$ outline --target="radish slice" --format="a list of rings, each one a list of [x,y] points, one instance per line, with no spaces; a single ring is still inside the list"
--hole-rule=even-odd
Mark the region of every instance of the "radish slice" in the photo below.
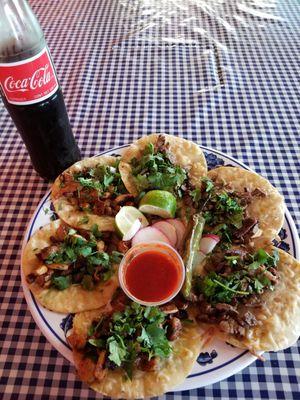
[[[168,219],[165,221],[172,225],[176,229],[177,237],[176,248],[180,249],[181,248],[183,244],[183,240],[185,236],[186,228],[185,226],[180,220],[176,219]]]
[[[205,234],[201,237],[208,238],[210,238],[216,241],[217,242],[221,241],[220,240],[220,237],[218,235],[212,234]]]
[[[154,223],[152,226],[156,228],[164,234],[168,239],[171,245],[171,246],[175,247],[177,242],[177,235],[175,227],[169,223],[165,221],[161,221]]]
[[[216,235],[212,234],[206,234],[208,235],[203,235],[200,242],[199,251],[204,254],[206,255],[212,251],[220,240],[220,237]]]
[[[136,233],[132,240],[132,245],[135,245],[139,243],[146,243],[152,241],[157,241],[164,242],[170,245],[170,243],[168,239],[161,231],[156,228],[152,226],[148,226],[148,227],[143,228]]]

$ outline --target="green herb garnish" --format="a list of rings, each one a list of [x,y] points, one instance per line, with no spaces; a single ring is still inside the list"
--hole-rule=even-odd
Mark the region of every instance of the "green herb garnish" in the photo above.
[[[104,252],[99,252],[97,249],[97,242],[92,234],[90,234],[90,239],[88,240],[77,234],[77,230],[70,229],[64,241],[60,243],[57,251],[53,252],[46,258],[45,263],[46,265],[57,264],[66,264],[71,266],[71,267],[66,276],[61,276],[59,270],[55,271],[52,276],[51,283],[56,289],[61,290],[65,289],[74,283],[80,283],[85,290],[92,290],[97,280],[106,281],[113,275],[114,271],[113,264],[119,263],[121,258],[123,255],[118,252],[114,252],[110,255]],[[82,278],[78,281],[78,275]]]
[[[58,289],[59,290],[64,290],[68,288],[71,284],[71,277],[69,276],[58,276],[54,273],[51,277],[51,282],[54,288]]]
[[[89,222],[89,218],[88,216],[84,216],[79,220],[78,224],[80,225],[87,224]]]
[[[222,191],[219,194],[212,181],[204,177],[203,181],[204,187],[204,191],[202,192],[202,196],[198,202],[200,208],[203,212],[203,216],[206,222],[205,232],[209,232],[221,236],[221,241],[220,245],[226,248],[228,244],[232,243],[234,232],[238,229],[242,227],[244,215],[244,207],[240,205],[240,199],[233,194]]]
[[[149,360],[154,357],[166,358],[170,356],[172,349],[166,335],[166,330],[163,326],[167,316],[157,307],[145,307],[136,303],[132,303],[122,312],[116,312],[112,317],[109,324],[109,333],[105,332],[102,336],[102,324],[107,322],[103,319],[90,327],[89,331],[88,344],[96,348],[107,351],[109,360],[118,367],[124,369],[128,378],[132,379],[132,373],[137,354],[144,353]],[[96,334],[97,338],[93,338]]]
[[[201,179],[203,180],[202,181],[205,185],[205,192],[208,193],[212,192],[214,188],[214,184],[213,183],[209,178],[205,177]]]
[[[95,190],[98,192],[99,197],[109,190],[117,195],[119,194],[126,193],[126,189],[121,178],[118,168],[119,160],[113,166],[101,165],[100,164],[93,168],[74,174],[74,180],[80,183],[81,186],[88,189]],[[80,189],[78,192],[78,197],[80,197]]]
[[[230,303],[234,297],[244,297],[256,293],[261,293],[267,288],[274,289],[274,282],[271,281],[265,271],[272,267],[276,267],[279,259],[278,252],[274,250],[273,255],[268,254],[265,250],[260,249],[253,255],[248,255],[244,260],[238,256],[225,256],[224,259],[232,269],[232,272],[228,275],[217,274],[216,272],[211,272],[203,278],[199,278],[197,285],[199,290],[205,297],[207,301],[213,304],[219,302],[226,303]],[[257,269],[262,266],[262,270]],[[257,270],[257,274],[252,272]]]
[[[179,166],[173,164],[165,152],[155,152],[154,146],[150,143],[145,148],[142,158],[138,160],[134,159],[131,161],[132,169],[132,173],[139,191],[143,191],[147,190],[156,189],[169,191],[179,197],[183,196],[182,195],[181,187],[187,179],[187,172]]]
[[[91,230],[93,234],[96,239],[101,239],[102,235],[102,234],[99,230],[99,228],[97,224],[93,224],[91,228]]]

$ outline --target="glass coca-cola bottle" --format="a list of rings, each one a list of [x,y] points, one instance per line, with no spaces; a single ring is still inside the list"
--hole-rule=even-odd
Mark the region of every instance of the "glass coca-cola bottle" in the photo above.
[[[3,102],[15,124],[25,143],[33,165],[39,175],[48,180],[52,180],[67,167],[80,159],[80,153],[71,129],[62,93],[50,55],[40,26],[28,3],[24,0],[0,0],[0,89]]]

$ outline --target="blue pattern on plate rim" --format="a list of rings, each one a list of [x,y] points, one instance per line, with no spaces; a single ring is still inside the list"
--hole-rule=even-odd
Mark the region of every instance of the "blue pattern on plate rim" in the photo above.
[[[117,153],[111,153],[110,156],[117,157],[121,157],[121,155]]]
[[[68,314],[67,316],[63,318],[60,324],[61,329],[64,331],[65,337],[67,337],[67,334],[70,329],[72,329],[73,325],[73,319],[75,314]]]
[[[281,228],[280,232],[278,234],[281,240],[283,240],[287,238],[288,236],[286,230],[287,229]]]
[[[222,166],[226,163],[225,162],[222,158],[220,158],[215,154],[203,151],[206,159],[208,170],[210,170],[220,166]]]
[[[286,239],[288,236],[286,230],[287,229],[282,228],[281,229],[278,234],[278,235],[281,240],[279,241],[278,241],[274,239],[273,242],[274,246],[281,249],[286,252],[289,252],[290,250],[290,245],[286,242],[283,240]]]
[[[55,213],[55,209],[53,203],[51,202],[49,207],[51,212],[50,220],[53,221],[58,220],[56,219],[60,219],[59,218],[56,212]]]
[[[218,356],[218,354],[214,348],[210,353],[208,352],[201,352],[198,357],[197,360],[198,364],[202,366],[206,366],[208,364],[212,364],[214,359]]]
[[[277,240],[273,240],[273,242],[274,246],[286,252],[289,252],[290,250],[290,245],[287,243],[283,241],[279,241],[279,243]]]

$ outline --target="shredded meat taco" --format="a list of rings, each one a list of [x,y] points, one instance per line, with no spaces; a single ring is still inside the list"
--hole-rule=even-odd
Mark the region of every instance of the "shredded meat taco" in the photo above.
[[[161,307],[145,307],[128,300],[123,293],[117,292],[111,304],[98,310],[77,314],[73,321],[73,330],[68,339],[72,347],[75,364],[79,377],[96,391],[114,398],[134,399],[161,395],[176,385],[181,383],[189,373],[198,355],[203,340],[198,327],[193,321],[189,320],[187,312],[183,309],[184,305],[169,304]]]
[[[165,190],[171,192],[177,197],[181,198],[195,186],[201,185],[201,178],[207,174],[206,160],[202,151],[195,143],[179,137],[165,134],[150,134],[152,135],[144,136],[132,144],[125,151],[120,161],[119,169],[124,183],[128,191],[135,196],[142,192],[154,189]]]
[[[272,186],[270,182],[256,173],[237,167],[220,167],[210,171],[205,182],[205,188],[202,192],[200,204],[200,207],[206,221],[206,231],[215,234],[220,235],[223,243],[247,244],[251,242],[255,245],[267,245],[276,237],[283,224],[285,207],[283,198],[279,193],[277,189]]]
[[[35,298],[45,307],[50,310],[63,313],[71,313],[94,309],[98,308],[110,301],[112,295],[118,284],[116,273],[119,261],[122,255],[118,250],[125,252],[127,248],[113,233],[107,233],[101,234],[95,225],[93,232],[77,231],[65,224],[59,219],[42,228],[33,234],[25,248],[22,259],[22,266],[27,283]]]
[[[272,247],[266,249],[260,248],[255,251],[242,247],[230,249],[224,252],[218,251],[207,258],[202,275],[196,278],[194,284],[197,319],[200,324],[216,326],[216,335],[237,347],[246,348],[255,354],[261,351],[277,351],[292,346],[297,340],[300,333],[300,263],[291,256],[283,251]]]
[[[55,181],[52,187],[52,201],[56,212],[62,220],[72,227],[77,228],[90,230],[95,223],[101,231],[114,231],[114,217],[123,205],[132,205],[133,196],[128,193],[122,181],[119,171],[119,161],[117,158],[108,156],[100,156],[83,160],[76,163],[63,172]]]

